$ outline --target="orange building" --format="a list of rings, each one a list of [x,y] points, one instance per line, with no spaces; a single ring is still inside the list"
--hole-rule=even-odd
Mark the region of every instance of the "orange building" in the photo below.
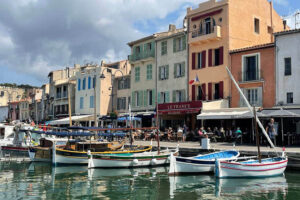
[[[267,44],[261,45],[234,50],[230,52],[231,58],[231,72],[251,105],[258,107],[270,108],[275,105],[275,50],[274,43]],[[238,107],[246,107],[246,106],[234,84],[231,84],[231,97],[232,95],[231,107],[235,108]]]
[[[189,100],[204,100],[209,101],[226,99],[230,101],[230,93],[231,81],[226,71],[226,66],[231,67],[229,51],[242,48],[273,42],[273,33],[284,29],[283,21],[273,8],[272,4],[266,0],[249,0],[245,1],[237,0],[210,0],[201,4],[195,9],[188,8],[187,13],[189,54],[189,80],[193,80],[197,76],[200,80],[189,86]],[[223,104],[228,106],[228,103]]]

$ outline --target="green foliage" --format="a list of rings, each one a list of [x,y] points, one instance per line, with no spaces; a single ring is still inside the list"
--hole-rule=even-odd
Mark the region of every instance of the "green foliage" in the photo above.
[[[17,88],[30,89],[34,88],[38,88],[39,87],[28,85],[30,84],[22,84],[18,85],[15,83],[0,83],[0,86],[8,87]]]

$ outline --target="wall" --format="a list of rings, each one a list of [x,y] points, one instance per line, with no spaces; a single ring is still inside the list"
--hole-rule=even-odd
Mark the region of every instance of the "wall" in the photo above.
[[[299,68],[300,62],[300,31],[290,34],[283,35],[276,38],[277,61],[276,68],[276,78],[277,76],[276,84],[277,82],[276,89],[277,94],[276,99],[276,104],[282,103],[286,105],[287,101],[286,92],[293,92],[294,104],[300,105],[300,92],[299,88],[300,82],[299,78],[300,76],[300,66]],[[292,75],[288,76],[284,75],[284,57],[291,57]]]
[[[241,88],[249,88],[262,87],[262,103],[264,108],[272,108],[275,104],[275,92],[276,94],[275,87],[275,51],[273,46],[271,47],[258,49],[245,51],[237,53],[231,53],[231,72]],[[259,52],[260,62],[260,68],[261,80],[257,81],[253,81],[245,82],[242,81],[242,63],[243,55],[255,54]],[[232,94],[231,103],[231,107],[235,108],[240,106],[240,95],[234,84],[231,84],[231,96]]]
[[[0,86],[0,106],[7,106],[9,101],[10,100],[11,102],[16,101],[21,99],[23,94],[24,94],[25,90],[26,89],[19,88],[15,88]],[[1,95],[2,91],[3,93],[4,92],[2,97]],[[9,99],[9,95],[12,98],[10,99]]]

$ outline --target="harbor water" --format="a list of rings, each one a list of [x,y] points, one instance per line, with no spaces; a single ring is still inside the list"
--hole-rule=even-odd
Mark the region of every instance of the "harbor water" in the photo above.
[[[218,180],[212,175],[168,176],[168,167],[153,168],[123,169],[94,169],[90,170],[85,166],[62,166],[52,167],[52,165],[47,163],[11,162],[0,162],[0,200],[21,199],[124,199],[182,199],[186,200],[191,199],[289,199],[293,200],[300,199],[300,172],[287,171],[284,176],[259,179],[224,179]]]

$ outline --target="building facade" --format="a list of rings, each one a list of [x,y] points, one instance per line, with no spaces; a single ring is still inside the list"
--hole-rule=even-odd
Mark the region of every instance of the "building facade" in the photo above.
[[[272,108],[275,104],[275,52],[274,43],[265,44],[257,46],[234,50],[230,52],[231,58],[231,72],[238,83],[249,103],[253,106],[267,108]],[[247,107],[244,101],[240,95],[234,84],[231,84],[231,107],[235,108],[240,107]]]
[[[189,87],[189,98],[192,100],[204,100],[209,101],[226,99],[230,103],[231,96],[230,92],[231,86],[231,81],[226,71],[226,67],[231,65],[230,60],[229,51],[231,50],[273,42],[273,32],[283,30],[284,26],[282,20],[273,8],[272,4],[265,0],[252,0],[248,1],[232,0],[211,0],[199,4],[199,7],[195,9],[187,8],[187,12],[188,30],[189,34],[188,38],[189,50],[189,78],[193,80],[196,76],[200,80]]]
[[[0,106],[7,106],[9,102],[19,101],[22,97],[25,92],[25,89],[21,88],[17,88],[10,87],[0,86]]]
[[[283,105],[287,106],[291,106],[300,105],[300,94],[299,85],[300,69],[299,64],[300,66],[300,48],[299,50],[300,42],[300,29],[275,33],[276,57],[276,104],[281,106]]]
[[[128,114],[129,110],[129,106],[131,102],[131,89],[130,85],[131,81],[131,75],[129,74],[114,79],[114,102],[115,108],[114,108],[118,113],[120,115],[124,114],[124,115]]]

